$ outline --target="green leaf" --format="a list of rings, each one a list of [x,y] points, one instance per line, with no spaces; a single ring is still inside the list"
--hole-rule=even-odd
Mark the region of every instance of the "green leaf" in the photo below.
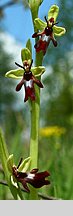
[[[59,11],[59,7],[56,5],[52,5],[49,11],[48,12],[48,21],[50,18],[54,18],[54,21],[56,21]]]
[[[27,47],[30,51],[30,52],[32,56],[32,47],[31,40],[29,38],[26,44],[26,49]]]
[[[9,187],[11,191],[11,192],[15,199],[17,199],[16,196],[17,198],[16,192],[14,195],[14,187],[13,189],[11,184],[10,177],[10,173],[7,166],[7,159],[9,156],[6,143],[5,142],[5,141],[2,130],[0,127],[0,158],[2,165],[6,180]]]
[[[32,67],[31,70],[33,74],[37,77],[42,75],[45,71],[45,67],[43,66],[39,66],[37,67]]]
[[[4,154],[5,159],[7,160],[8,156],[9,156],[7,147],[4,137],[3,132],[1,128],[0,126],[0,146],[1,144],[0,151],[2,146],[2,150]]]
[[[66,33],[66,29],[62,27],[54,26],[53,27],[53,31],[54,35],[58,36],[62,36],[63,35]]]
[[[7,166],[7,159],[9,156],[6,143],[4,137],[1,127],[0,129],[0,158],[2,165],[5,175],[7,182],[9,183],[10,174]]]
[[[15,70],[11,70],[5,74],[5,77],[11,78],[18,79],[22,78],[24,71],[23,69],[17,69]]]
[[[12,168],[14,164],[14,159],[13,154],[9,156],[7,160],[7,165],[9,172],[13,173],[12,172]]]
[[[25,48],[21,50],[21,58],[23,63],[25,60],[29,60],[30,59],[31,61],[32,57],[30,50],[27,48]]]
[[[15,200],[18,199],[18,194],[22,200],[23,199],[22,194],[20,190],[20,189],[19,187],[17,191],[15,188],[11,183],[10,177],[10,173],[8,169],[7,162],[7,158],[8,160],[9,156],[6,143],[5,142],[2,130],[0,127],[0,158],[3,168],[6,180],[12,194]]]
[[[34,21],[34,23],[37,29],[41,31],[43,31],[46,26],[46,22],[45,22],[38,18],[37,17]]]
[[[28,170],[31,160],[29,156],[28,158],[24,159],[20,166],[19,165],[18,171],[22,172],[26,172]]]

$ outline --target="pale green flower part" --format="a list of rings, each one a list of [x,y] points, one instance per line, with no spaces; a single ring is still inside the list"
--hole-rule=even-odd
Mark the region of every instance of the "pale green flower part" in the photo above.
[[[27,171],[29,167],[31,162],[31,158],[29,157],[27,158],[23,160],[22,161],[22,157],[20,160],[17,168],[18,168],[18,171],[25,172]],[[12,169],[14,165],[15,167],[14,160],[14,155],[12,154],[11,156],[10,154],[7,160],[7,166],[10,173],[12,174]]]

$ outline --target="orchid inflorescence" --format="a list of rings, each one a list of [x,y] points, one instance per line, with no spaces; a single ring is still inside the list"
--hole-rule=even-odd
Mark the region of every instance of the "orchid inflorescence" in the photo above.
[[[20,78],[22,77],[21,81],[19,83],[16,87],[16,91],[20,91],[20,90],[24,84],[25,91],[25,95],[24,102],[26,102],[30,97],[31,101],[35,101],[36,97],[35,93],[35,89],[34,84],[36,84],[39,88],[43,88],[43,85],[39,79],[35,78],[38,76],[38,78],[42,75],[43,72],[45,72],[45,68],[43,66],[35,67],[36,68],[32,67],[33,59],[32,61],[32,57],[31,50],[29,50],[29,46],[27,47],[21,51],[21,59],[22,57],[23,66],[15,62],[15,64],[19,67],[23,69],[19,70],[13,70],[6,73],[6,77],[16,78]],[[43,55],[45,55],[48,47],[50,43],[51,40],[55,48],[56,46],[57,48],[57,41],[55,38],[55,36],[60,36],[64,34],[65,34],[66,31],[65,28],[56,26],[57,23],[58,25],[58,22],[56,22],[57,17],[59,12],[59,8],[57,5],[53,5],[48,12],[48,20],[45,15],[45,17],[44,17],[46,22],[43,21],[38,18],[35,19],[34,22],[37,29],[41,31],[40,32],[36,32],[31,36],[34,38],[40,37],[37,41],[37,42],[34,46],[36,50],[38,53],[41,51],[43,52]]]
[[[35,43],[34,47],[37,53],[36,57],[38,64],[36,64],[36,67],[32,66],[33,61],[32,54],[32,49],[30,39],[27,41],[26,46],[25,48],[21,50],[21,54],[22,64],[21,66],[20,64],[15,62],[16,66],[20,68],[7,72],[5,76],[8,77],[16,79],[20,79],[20,82],[17,84],[16,89],[17,93],[21,90],[22,86],[24,86],[25,92],[24,102],[31,100],[29,101],[31,101],[32,113],[32,122],[31,126],[33,129],[33,132],[31,128],[31,141],[30,143],[32,147],[31,148],[31,161],[34,161],[34,165],[36,160],[35,157],[35,153],[36,155],[36,159],[37,157],[38,147],[36,148],[37,152],[35,152],[35,148],[38,144],[38,122],[37,118],[39,117],[39,106],[40,100],[38,100],[38,94],[40,99],[40,88],[43,88],[43,85],[41,81],[41,76],[45,71],[45,67],[39,65],[42,64],[42,60],[40,64],[39,58],[43,60],[43,58],[51,41],[53,42],[54,47],[57,47],[57,41],[54,36],[59,36],[64,35],[66,31],[65,28],[56,26],[59,22],[56,21],[59,12],[59,8],[57,5],[53,5],[48,12],[48,16],[47,17],[45,16],[44,18],[46,22],[45,22],[40,19],[36,17],[34,21],[35,28],[36,30],[32,36],[32,38],[35,38]],[[28,184],[32,185],[35,188],[39,188],[45,185],[51,184],[50,183],[50,181],[45,179],[47,177],[51,175],[48,171],[38,172],[39,168],[34,168],[37,166],[32,167],[28,173],[27,170],[24,165],[24,170],[20,168],[25,164],[25,159],[23,163],[22,164],[22,160],[20,161],[18,166],[15,166],[12,161],[12,157],[11,156],[8,160],[8,168],[11,173],[12,178],[13,176],[13,181],[16,182],[21,183],[26,191],[26,192],[30,192],[30,190],[28,186]],[[29,4],[32,12],[33,9],[33,5],[32,1],[29,0]],[[37,1],[37,7],[43,2],[41,1]],[[26,161],[30,162],[29,161],[28,158]],[[34,156],[33,154],[34,151]]]

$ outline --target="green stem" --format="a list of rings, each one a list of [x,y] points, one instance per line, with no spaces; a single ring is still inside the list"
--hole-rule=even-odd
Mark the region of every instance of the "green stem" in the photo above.
[[[38,146],[39,130],[39,124],[40,108],[40,91],[39,87],[35,85],[35,90],[36,98],[35,102],[31,102],[31,126],[30,141],[30,153],[31,161],[30,170],[34,169],[32,168],[37,168],[38,166]],[[33,200],[37,200],[38,198],[38,192],[35,188],[31,187],[30,188],[30,192],[29,199]],[[43,57],[42,53],[40,54],[42,55],[36,54],[35,62],[35,66],[43,65],[42,64]],[[37,13],[32,13],[32,17],[34,29],[35,32],[36,30],[34,24],[34,20],[37,16],[38,18],[38,13],[36,12]],[[36,39],[35,42],[36,44]]]
[[[38,136],[39,122],[39,117],[40,105],[40,101],[39,92],[37,88],[38,94],[38,100],[37,98],[38,102],[32,102],[31,115],[31,134],[30,138],[31,136],[30,141],[30,150],[31,164],[31,169],[36,168],[38,165]]]
[[[36,102],[32,102],[31,113],[31,133],[30,138],[31,136],[30,141],[30,153],[31,161],[30,170],[34,169],[32,168],[37,168],[38,166],[38,137],[39,121],[39,117],[40,105],[40,101],[39,92],[37,88],[38,96],[38,103]],[[30,195],[29,197],[31,200],[35,200],[39,198],[38,197],[37,190],[32,187],[30,187]]]

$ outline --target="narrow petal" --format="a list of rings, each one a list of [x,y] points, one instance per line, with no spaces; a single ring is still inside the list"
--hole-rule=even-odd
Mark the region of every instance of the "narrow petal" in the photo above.
[[[32,38],[37,38],[35,37],[41,36],[45,34],[45,30],[41,31],[43,32],[35,32],[32,36]]]
[[[17,79],[23,78],[22,77],[24,73],[24,70],[22,69],[14,69],[16,70],[11,70],[6,73],[5,76],[5,77]]]
[[[53,43],[54,47],[57,47],[57,42],[54,37],[52,38],[51,39]]]
[[[56,21],[59,11],[59,7],[56,5],[52,5],[49,11],[48,12],[48,21],[50,18],[54,18],[54,23]]]
[[[40,80],[36,80],[36,78],[34,82],[41,88],[43,88],[44,87]]]
[[[34,38],[38,37],[38,33],[36,31],[32,36],[32,38]]]
[[[36,28],[41,31],[44,30],[45,27],[47,26],[46,22],[45,22],[38,18],[37,17],[34,21]]]
[[[19,168],[22,163],[23,159],[22,157],[21,157],[17,166],[17,170]]]
[[[56,26],[54,24],[53,29],[53,31],[54,35],[59,36],[61,36],[65,34],[66,30],[65,28]]]

